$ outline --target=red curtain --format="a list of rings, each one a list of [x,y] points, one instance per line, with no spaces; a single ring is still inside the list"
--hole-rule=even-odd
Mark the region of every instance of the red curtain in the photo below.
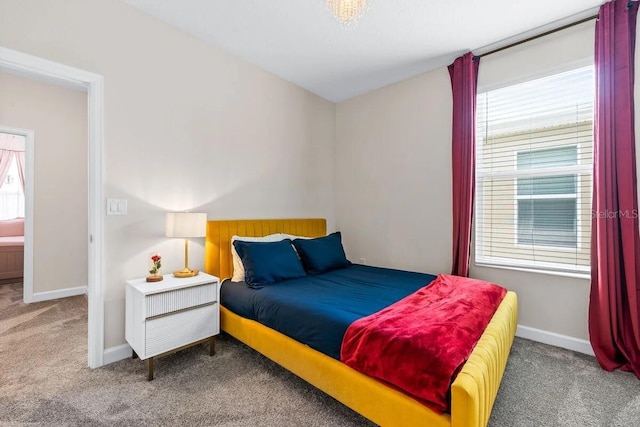
[[[596,90],[594,132],[594,159],[591,270],[591,290],[589,312],[589,329],[591,343],[598,361],[605,370],[612,370],[618,368],[632,371],[640,378],[640,238],[638,220],[637,179],[635,159],[634,110],[634,59],[637,3],[624,0],[615,0],[601,6],[596,27],[595,60],[596,72]]]
[[[474,57],[472,53],[468,53],[456,59],[448,68],[451,79],[453,98],[452,160],[453,227],[453,253],[452,274],[467,277],[469,272],[469,264],[471,229],[475,180],[475,120],[478,70],[480,58]]]
[[[23,192],[23,195],[25,192],[25,165],[26,161],[25,156],[25,152],[23,151],[16,151],[15,154],[17,165],[19,177],[21,184]]]

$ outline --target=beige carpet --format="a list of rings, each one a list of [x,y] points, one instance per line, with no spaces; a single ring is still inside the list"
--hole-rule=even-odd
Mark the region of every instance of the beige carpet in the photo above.
[[[0,285],[0,426],[63,426],[180,426],[367,426],[372,424],[360,416],[230,337],[223,335],[217,340],[217,356],[209,357],[206,345],[195,347],[157,361],[155,381],[146,382],[144,363],[138,360],[124,360],[93,371],[87,368],[86,357],[87,348],[86,299],[82,296],[28,305],[22,303],[21,284]],[[620,372],[609,373],[602,371],[591,357],[520,339],[516,339],[490,423],[492,427],[527,426],[640,426],[640,383],[633,375]]]

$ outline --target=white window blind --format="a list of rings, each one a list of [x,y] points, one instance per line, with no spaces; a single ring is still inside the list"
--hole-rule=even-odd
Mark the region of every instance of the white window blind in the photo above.
[[[478,94],[476,124],[476,211],[475,258],[477,264],[517,267],[545,270],[585,273],[590,270],[590,240],[593,140],[594,67],[590,66]]]

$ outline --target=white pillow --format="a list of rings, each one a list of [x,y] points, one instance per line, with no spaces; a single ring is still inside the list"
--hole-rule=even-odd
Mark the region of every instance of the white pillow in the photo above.
[[[311,237],[301,236],[286,234],[287,233],[283,234],[283,235],[285,239],[287,238],[291,240],[292,241],[296,239],[303,239],[307,240],[310,239],[314,239]],[[301,258],[297,251],[296,247],[292,244],[293,249],[295,253],[299,260],[301,260]]]
[[[289,238],[288,235],[277,233],[262,237],[256,237],[240,236],[234,235],[231,239],[231,249],[233,265],[233,275],[231,279],[234,282],[241,282],[245,280],[245,270],[242,261],[235,248],[233,242],[237,240],[251,242],[277,242]]]
[[[286,234],[281,234],[285,237],[283,238],[287,238],[293,241],[293,240],[298,239],[314,239],[311,237],[301,236]]]

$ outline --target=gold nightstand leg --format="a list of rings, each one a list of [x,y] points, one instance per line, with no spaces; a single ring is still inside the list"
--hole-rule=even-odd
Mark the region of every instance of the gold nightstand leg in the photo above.
[[[148,381],[152,381],[154,378],[154,359],[155,358],[151,357],[147,360],[147,379]]]
[[[215,355],[215,337],[213,336],[209,338],[210,353],[210,357],[211,356]]]

